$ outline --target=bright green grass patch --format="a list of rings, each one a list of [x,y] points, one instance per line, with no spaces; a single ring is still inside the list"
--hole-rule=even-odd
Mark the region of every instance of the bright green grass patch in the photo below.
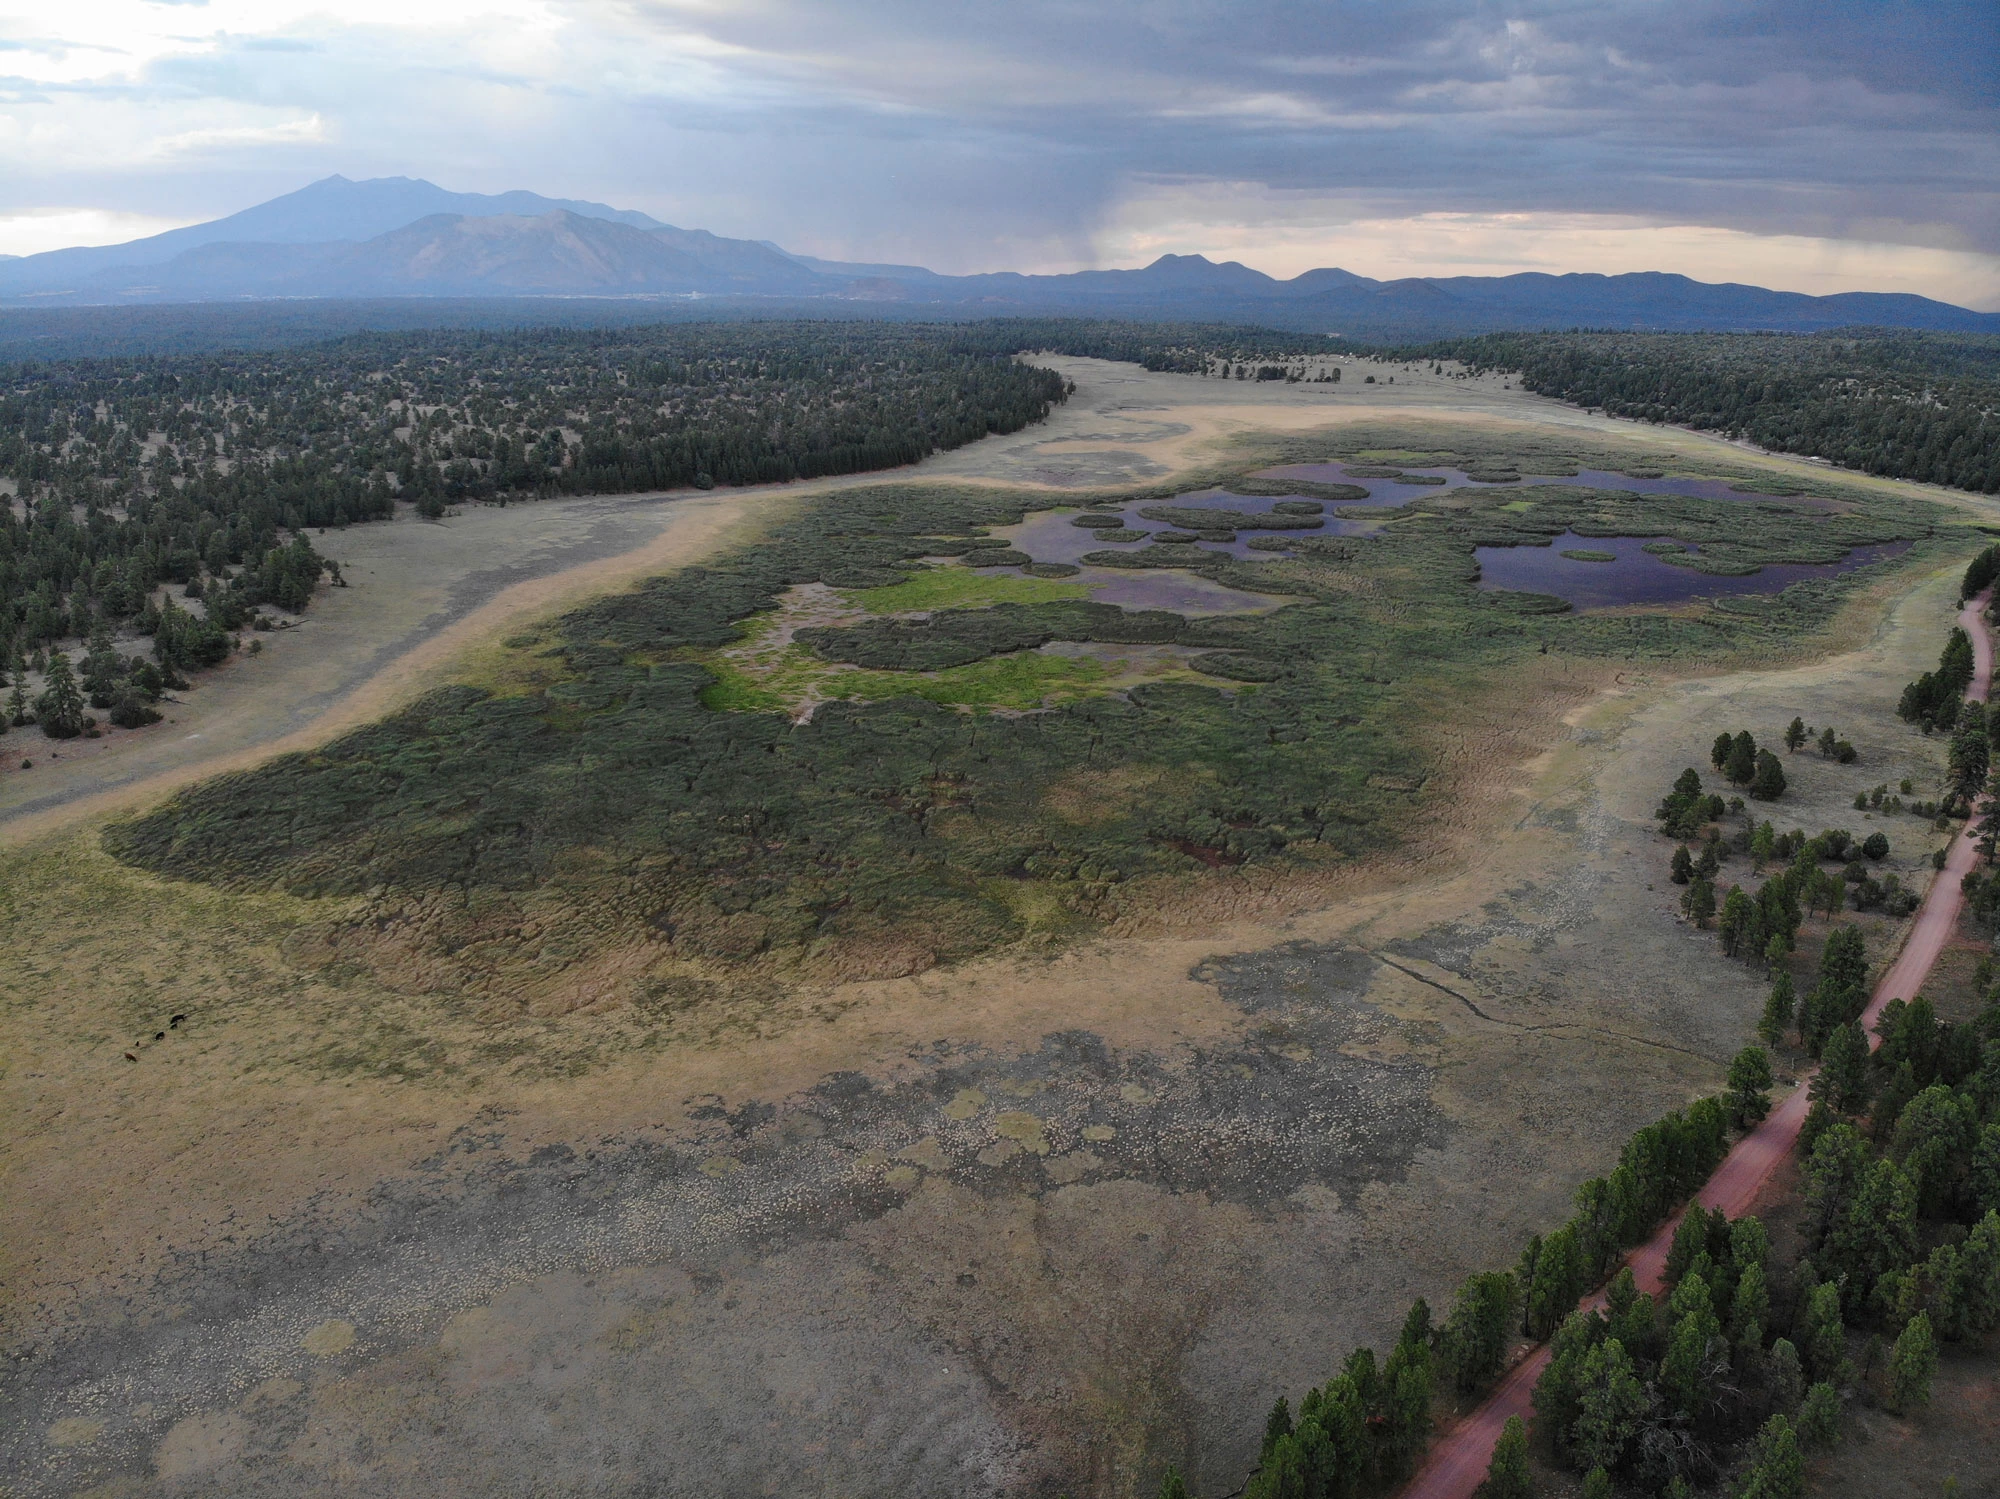
[[[1112,672],[1104,662],[1086,657],[1073,658],[1027,651],[929,673],[844,669],[830,665],[799,645],[762,659],[753,672],[724,657],[707,662],[718,679],[702,693],[703,705],[717,711],[789,711],[808,701],[838,700],[875,702],[917,697],[943,706],[1032,710],[1050,701],[1071,701],[1091,694]]]
[[[1533,508],[1533,502],[1522,500],[1515,500],[1497,507],[1502,511],[1515,514],[1524,513]]]
[[[1585,562],[1607,563],[1617,561],[1615,553],[1603,550],[1578,548],[1561,550],[1560,555],[1566,559]]]
[[[1002,603],[1036,604],[1089,597],[1088,585],[1033,578],[1013,573],[987,574],[959,567],[936,567],[912,575],[906,582],[846,594],[856,605],[874,614],[893,614],[949,608],[970,608]]]

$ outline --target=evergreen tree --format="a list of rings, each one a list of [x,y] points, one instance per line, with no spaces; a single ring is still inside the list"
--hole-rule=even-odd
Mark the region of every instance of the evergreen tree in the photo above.
[[[1749,1466],[1737,1491],[1738,1499],[1800,1499],[1805,1487],[1804,1465],[1796,1434],[1786,1417],[1781,1414],[1770,1417],[1758,1434],[1753,1445]]]
[[[1513,1273],[1503,1271],[1472,1275],[1460,1286],[1452,1311],[1439,1332],[1438,1344],[1442,1362],[1461,1393],[1473,1393],[1497,1375],[1503,1363],[1519,1299],[1519,1287]]]
[[[1508,1418],[1493,1452],[1487,1477],[1477,1491],[1477,1499],[1533,1499],[1534,1489],[1528,1461],[1527,1429],[1517,1414]]]
[[[1722,769],[1724,775],[1731,783],[1740,786],[1750,785],[1757,773],[1757,747],[1751,734],[1746,730],[1736,735]]]
[[[1170,1465],[1163,1475],[1158,1494],[1158,1499],[1189,1499],[1187,1486],[1179,1468]]]
[[[1580,1460],[1593,1468],[1611,1469],[1620,1463],[1648,1408],[1647,1394],[1628,1353],[1616,1339],[1608,1339],[1585,1354],[1578,1377],[1578,1413],[1573,1430],[1573,1441]]]
[[[1838,1378],[1846,1362],[1845,1326],[1842,1318],[1840,1292],[1837,1284],[1828,1282],[1816,1286],[1808,1295],[1803,1310],[1799,1342],[1807,1370],[1818,1381]]]
[[[1696,878],[1690,885],[1683,899],[1683,909],[1688,918],[1699,928],[1705,928],[1716,914],[1715,890],[1712,883],[1705,879]]]
[[[1937,1368],[1938,1357],[1931,1321],[1927,1313],[1919,1312],[1906,1326],[1894,1345],[1890,1369],[1893,1406],[1898,1412],[1906,1414],[1928,1403],[1931,1397],[1931,1384]]]
[[[1557,1447],[1567,1452],[1573,1444],[1577,1421],[1581,1417],[1583,1381],[1586,1361],[1606,1328],[1603,1319],[1593,1312],[1573,1310],[1550,1337],[1550,1355],[1532,1397],[1537,1419],[1554,1437]]]
[[[1800,717],[1795,716],[1786,730],[1783,739],[1788,751],[1796,753],[1806,742],[1809,732]]]
[[[1841,1401],[1835,1386],[1826,1380],[1813,1384],[1806,1392],[1799,1407],[1798,1432],[1800,1440],[1809,1447],[1823,1449],[1833,1446],[1840,1439]]]
[[[1260,1466],[1268,1463],[1280,1439],[1291,1435],[1293,1428],[1292,1416],[1287,1398],[1281,1394],[1277,1399],[1268,1416],[1258,1459]]]
[[[1837,751],[1837,737],[1833,728],[1829,726],[1823,730],[1818,739],[1818,748],[1823,758],[1830,759],[1835,758]]]
[[[1777,799],[1784,793],[1787,784],[1782,764],[1778,757],[1768,750],[1759,750],[1756,755],[1749,793],[1752,797],[1763,800]]]
[[[108,709],[113,705],[118,689],[118,659],[113,649],[109,630],[100,619],[91,635],[81,677],[82,685],[93,708]]]
[[[1673,883],[1687,885],[1692,877],[1693,861],[1687,845],[1683,843],[1677,847],[1670,862],[1670,877]]]
[[[1396,1344],[1384,1366],[1387,1406],[1383,1429],[1385,1466],[1390,1472],[1402,1473],[1412,1466],[1428,1444],[1433,1393],[1433,1373],[1429,1348],[1425,1343],[1406,1340]]]
[[[1870,1089],[1869,1053],[1865,1037],[1858,1024],[1850,1022],[1834,1027],[1824,1046],[1820,1069],[1811,1086],[1811,1097],[1825,1101],[1837,1113],[1855,1114],[1866,1108]]]
[[[1726,732],[1717,735],[1711,750],[1711,762],[1714,769],[1719,772],[1723,771],[1728,762],[1734,746],[1734,736]]]
[[[1789,1413],[1798,1408],[1804,1389],[1803,1367],[1796,1347],[1790,1340],[1781,1338],[1774,1342],[1765,1359],[1765,1382],[1773,1407],[1780,1412]]]
[[[1728,1076],[1731,1108],[1735,1124],[1740,1129],[1764,1118],[1769,1112],[1768,1092],[1774,1081],[1768,1053],[1760,1046],[1745,1047],[1732,1061]]]
[[[1758,1037],[1768,1046],[1778,1046],[1792,1025],[1797,1003],[1791,973],[1780,966],[1776,973],[1768,999],[1758,1026]]]
[[[1762,1265],[1753,1264],[1742,1271],[1738,1279],[1731,1309],[1730,1327],[1737,1348],[1749,1358],[1761,1350],[1763,1332],[1771,1311],[1766,1273]]]
[[[50,656],[44,676],[44,688],[36,703],[36,717],[47,737],[58,739],[72,738],[81,733],[84,702],[67,655],[59,650]]]

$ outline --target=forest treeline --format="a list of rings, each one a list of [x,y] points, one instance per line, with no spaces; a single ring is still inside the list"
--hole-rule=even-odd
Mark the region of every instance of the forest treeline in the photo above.
[[[1017,336],[946,328],[841,324],[728,324],[618,330],[367,334],[296,350],[161,358],[81,359],[0,371],[0,476],[12,481],[17,503],[0,507],[0,651],[31,652],[60,638],[88,639],[94,621],[136,615],[159,583],[226,585],[208,596],[238,618],[262,601],[297,608],[320,572],[289,547],[302,531],[388,517],[400,498],[436,515],[451,501],[783,480],[895,466],[1040,419],[1067,394],[1060,376],[1013,359]]]
[[[1769,450],[1817,457],[1871,474],[1942,484],[1981,493],[2000,492],[2000,336],[1853,329],[1810,335],[1747,333],[1495,333],[1383,350],[1384,358],[1431,361],[1455,360],[1475,368],[1517,371],[1525,389],[1621,417],[1682,425],[1749,441]]]

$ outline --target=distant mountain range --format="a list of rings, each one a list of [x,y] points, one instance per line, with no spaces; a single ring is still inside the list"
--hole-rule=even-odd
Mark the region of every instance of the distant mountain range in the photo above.
[[[116,246],[67,249],[0,261],[0,308],[303,299],[434,297],[713,298],[762,299],[789,313],[837,302],[846,316],[874,303],[884,315],[952,317],[1052,313],[1257,323],[1297,330],[1378,336],[1567,327],[1805,331],[1860,325],[2000,333],[2000,318],[1912,295],[1855,293],[1818,297],[1659,273],[1410,278],[1385,282],[1326,267],[1283,281],[1236,263],[1168,254],[1140,270],[946,276],[916,266],[832,262],[756,242],[668,226],[639,212],[521,192],[461,195],[407,177],[356,182],[336,176],[228,217]]]

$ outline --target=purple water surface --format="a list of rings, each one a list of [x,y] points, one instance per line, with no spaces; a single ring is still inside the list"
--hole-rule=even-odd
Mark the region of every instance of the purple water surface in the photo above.
[[[1462,470],[1440,468],[1422,469],[1404,465],[1380,465],[1399,468],[1405,473],[1445,478],[1445,484],[1409,484],[1397,480],[1354,476],[1343,463],[1285,465],[1261,471],[1255,477],[1279,481],[1294,480],[1355,485],[1369,490],[1368,498],[1339,502],[1344,505],[1401,505],[1426,493],[1437,493],[1464,487],[1486,490],[1545,485],[1583,487],[1737,502],[1769,502],[1798,508],[1809,514],[1828,514],[1831,508],[1822,500],[1736,491],[1729,480],[1684,478],[1633,478],[1617,472],[1585,469],[1572,476],[1522,474],[1518,480],[1495,483],[1470,479]]]
[[[1546,593],[1563,598],[1580,610],[1624,605],[1675,603],[1727,595],[1770,594],[1804,579],[1830,577],[1902,554],[1910,542],[1856,548],[1845,560],[1830,564],[1767,564],[1754,574],[1739,576],[1710,575],[1690,567],[1673,565],[1642,549],[1650,538],[1600,538],[1564,533],[1547,546],[1479,547],[1475,554],[1481,570],[1480,588]],[[1560,556],[1562,550],[1591,550],[1615,553],[1612,562],[1582,561]]]

